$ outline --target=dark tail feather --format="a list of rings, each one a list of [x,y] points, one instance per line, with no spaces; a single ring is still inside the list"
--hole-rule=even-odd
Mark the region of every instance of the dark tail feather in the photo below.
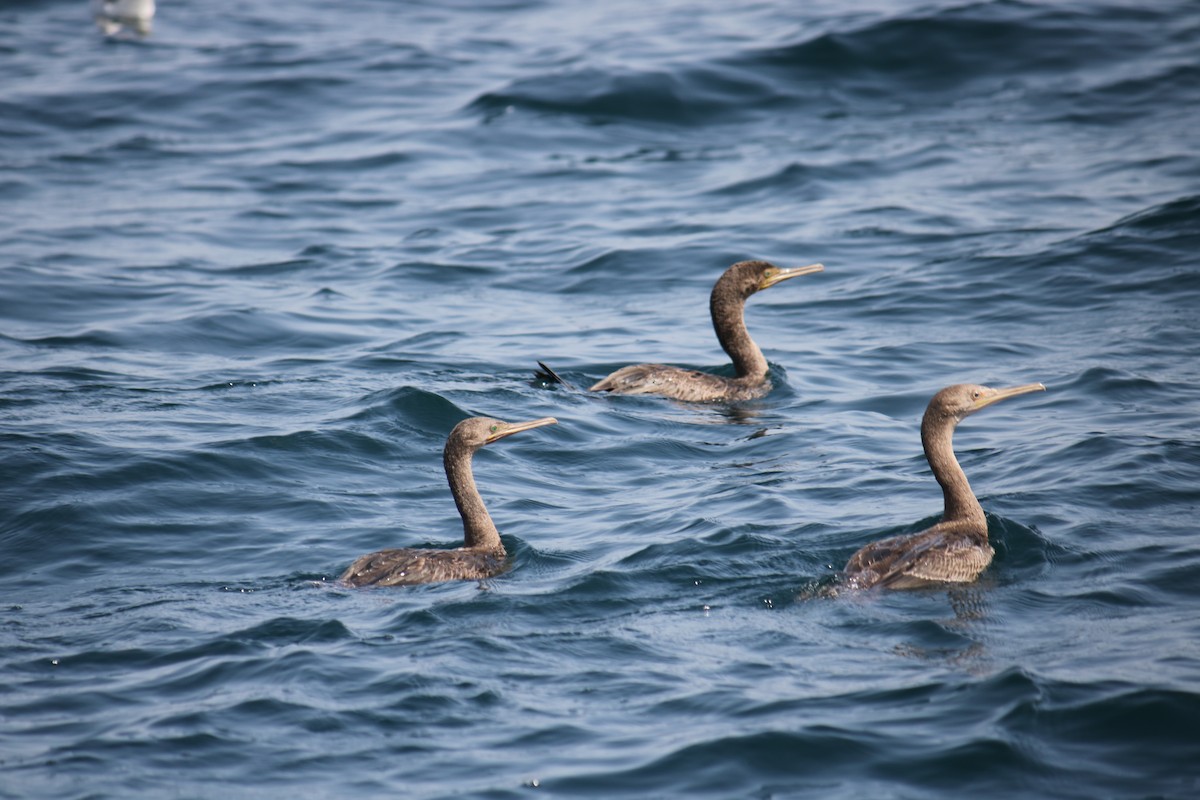
[[[574,389],[575,387],[560,376],[551,368],[541,361],[536,361],[540,369],[535,371],[535,379],[548,384],[559,384],[569,389]]]

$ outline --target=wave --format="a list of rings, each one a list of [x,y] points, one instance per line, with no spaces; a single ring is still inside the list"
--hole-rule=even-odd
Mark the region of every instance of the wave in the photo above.
[[[756,101],[767,102],[774,94],[767,83],[716,69],[693,68],[664,71],[626,72],[591,68],[574,72],[534,77],[517,81],[502,90],[483,93],[468,108],[484,114],[485,119],[493,119],[513,108],[586,117],[595,121],[622,120],[650,123],[691,125],[713,120],[728,111]]]
[[[680,63],[639,70],[624,68],[589,68],[517,79],[505,87],[478,95],[467,107],[490,122],[515,109],[547,114],[581,117],[592,123],[625,122],[670,126],[717,125],[744,120],[746,115],[814,108],[835,116],[846,104],[899,109],[930,103],[944,103],[948,96],[969,101],[1011,89],[1015,83],[1068,100],[1073,94],[1064,77],[1106,70],[1115,61],[1139,59],[1160,44],[1142,32],[1153,13],[1113,4],[1100,9],[1051,7],[1012,0],[994,0],[856,24],[843,21],[844,29],[825,32],[788,45],[752,49],[702,62]],[[1163,73],[1133,81],[1115,80],[1104,91],[1126,99],[1158,89],[1146,102],[1160,103],[1164,86],[1186,86],[1195,66],[1171,66]]]
[[[1111,63],[1112,58],[1137,52],[1144,43],[1128,35],[1127,19],[1145,20],[1146,14],[1121,6],[1110,6],[1103,11],[1048,6],[1011,0],[983,2],[884,19],[844,31],[830,32],[800,43],[757,51],[736,59],[733,63],[781,68],[809,77],[822,76],[868,90],[859,80],[868,77],[877,86],[936,92],[969,84],[980,79],[996,80],[1037,73],[1055,75],[1094,65]]]

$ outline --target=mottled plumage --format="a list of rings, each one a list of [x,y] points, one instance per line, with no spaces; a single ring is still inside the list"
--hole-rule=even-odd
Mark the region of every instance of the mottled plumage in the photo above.
[[[463,522],[464,546],[456,549],[389,549],[365,555],[355,560],[341,576],[340,581],[351,586],[380,585],[385,586],[408,585],[454,580],[480,580],[503,572],[507,567],[507,556],[497,530],[476,487],[471,467],[472,455],[482,446],[518,432],[556,423],[554,418],[544,418],[522,423],[509,423],[494,419],[475,417],[460,422],[447,438],[443,458],[447,479]]]
[[[751,376],[740,378],[730,378],[708,373],[666,365],[652,364],[639,364],[621,368],[591,387],[589,391],[605,391],[620,394],[652,394],[690,402],[704,402],[721,401],[730,402],[754,399],[766,395],[772,387],[766,377]]]
[[[999,390],[975,385],[953,385],[938,392],[928,404],[921,427],[924,451],[934,476],[943,489],[944,509],[942,521],[928,529],[913,535],[893,537],[868,544],[851,557],[844,570],[847,583],[856,588],[884,587],[896,589],[916,588],[936,583],[963,583],[975,580],[991,562],[995,552],[989,543],[986,518],[953,451],[952,436],[957,423],[967,416],[1002,399],[1044,389],[1040,383]]]
[[[968,582],[974,580],[991,562],[995,551],[987,542],[986,522],[981,532],[973,522],[960,521],[938,524],[918,534],[897,536],[871,543],[853,555],[845,569],[851,583],[859,587],[882,586],[895,589],[916,588],[934,582]]]
[[[718,340],[733,362],[735,377],[731,378],[659,364],[643,364],[623,367],[592,386],[588,390],[627,394],[652,394],[687,401],[701,402],[745,400],[763,396],[771,389],[767,362],[760,349],[749,335],[744,322],[744,304],[751,295],[787,279],[824,270],[820,264],[790,269],[779,268],[765,261],[746,261],[732,265],[714,285],[710,298],[710,313]]]
[[[488,551],[465,547],[454,549],[390,549],[362,556],[355,560],[341,577],[342,582],[355,586],[375,585],[380,586],[411,585],[456,580],[480,580],[500,574],[507,568],[506,553],[503,547]]]

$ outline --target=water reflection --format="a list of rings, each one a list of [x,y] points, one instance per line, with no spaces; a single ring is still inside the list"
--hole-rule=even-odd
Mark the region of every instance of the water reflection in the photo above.
[[[943,632],[960,641],[952,645],[932,645],[926,639],[928,631],[913,633],[926,641],[922,643],[916,641],[900,642],[894,645],[893,652],[902,657],[954,666],[975,674],[983,674],[989,671],[988,651],[979,625],[986,622],[989,610],[988,596],[995,583],[986,576],[972,585],[946,586],[945,591],[953,616],[939,619],[921,617],[923,621],[931,623]],[[864,590],[848,587],[838,574],[817,578],[799,590],[794,597],[797,602],[837,599],[854,603],[868,604],[890,594],[891,590]],[[924,590],[904,590],[918,592],[938,592],[942,590],[932,588]]]
[[[895,654],[923,661],[934,662],[963,669],[972,674],[986,674],[989,670],[988,651],[985,642],[981,640],[977,624],[985,620],[988,612],[987,593],[979,584],[968,586],[950,586],[946,592],[954,617],[941,620],[932,620],[943,630],[963,638],[965,643],[959,646],[933,647],[912,643],[900,643],[895,648]]]

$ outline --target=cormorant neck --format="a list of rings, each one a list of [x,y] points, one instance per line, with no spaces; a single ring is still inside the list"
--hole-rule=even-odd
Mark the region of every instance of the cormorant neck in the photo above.
[[[955,418],[931,413],[927,411],[923,420],[921,429],[924,452],[935,478],[943,489],[944,501],[943,521],[972,521],[986,529],[986,518],[953,451],[952,436],[957,422]]]
[[[463,523],[465,547],[492,550],[503,549],[499,534],[485,506],[474,480],[471,465],[474,449],[449,439],[444,449],[444,466],[448,482]]]
[[[721,346],[732,360],[737,378],[764,379],[768,371],[768,364],[761,350],[751,338],[745,326],[744,317],[745,298],[731,285],[719,280],[713,289],[710,300],[710,311],[715,332]]]

